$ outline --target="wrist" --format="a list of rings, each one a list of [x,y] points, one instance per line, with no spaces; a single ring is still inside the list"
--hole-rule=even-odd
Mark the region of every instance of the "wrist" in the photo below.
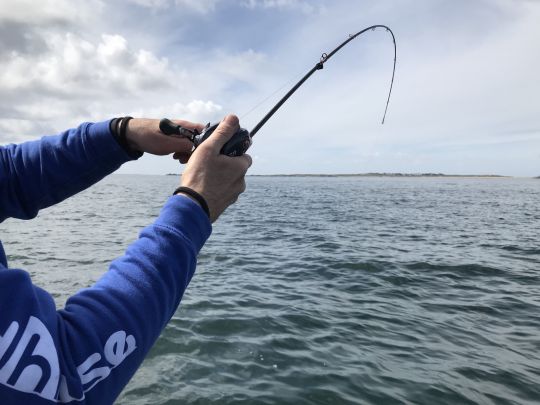
[[[141,132],[139,123],[139,119],[134,118],[128,121],[126,127],[125,132],[125,136],[126,142],[128,146],[131,150],[139,151],[143,150],[142,149],[139,144],[138,140],[141,135]]]
[[[133,128],[132,117],[127,116],[113,119],[110,123],[110,127],[112,135],[118,143],[125,151],[129,156],[133,158],[137,158],[142,157],[143,153],[138,146],[136,139],[136,132]]]
[[[191,199],[197,203],[203,210],[207,214],[208,218],[211,218],[209,208],[207,203],[205,199],[202,195],[190,188],[183,186],[179,186],[173,193],[173,195],[177,195],[181,194]]]

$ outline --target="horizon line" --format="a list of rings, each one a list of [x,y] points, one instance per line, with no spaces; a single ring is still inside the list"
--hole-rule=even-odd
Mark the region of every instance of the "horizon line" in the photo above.
[[[540,176],[520,176],[493,174],[450,174],[430,172],[403,173],[399,172],[368,172],[364,173],[286,173],[256,174],[246,174],[246,177],[439,177],[472,178],[525,178],[540,179]],[[144,173],[115,173],[113,174],[128,175],[145,175],[168,176],[181,176],[183,173],[156,173],[152,174]]]

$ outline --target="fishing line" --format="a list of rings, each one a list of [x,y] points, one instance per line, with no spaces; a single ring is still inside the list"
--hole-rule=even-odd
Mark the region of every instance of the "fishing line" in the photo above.
[[[282,84],[280,87],[275,90],[270,94],[263,99],[258,102],[249,110],[240,116],[239,118],[242,119],[246,117],[271,98],[276,94],[286,87],[288,85],[298,79],[304,73],[297,73],[297,74],[293,76]]]
[[[385,29],[392,37],[394,49],[394,57],[392,75],[387,99],[381,124],[384,124],[388,108],[393,86],[396,66],[397,54],[397,48],[394,34],[390,28],[384,25],[373,25],[354,34],[350,34],[348,38],[330,52],[322,54],[318,63],[293,86],[261,120],[250,132],[244,128],[240,128],[223,147],[220,152],[229,156],[239,156],[245,153],[251,145],[253,137],[261,128],[313,73],[324,68],[324,64],[346,45],[354,39],[368,31],[373,31],[378,28]],[[159,128],[165,135],[185,137],[189,138],[193,143],[195,148],[207,139],[217,127],[218,124],[210,125],[210,122],[201,133],[195,130],[190,130],[180,126],[165,118],[160,121]]]

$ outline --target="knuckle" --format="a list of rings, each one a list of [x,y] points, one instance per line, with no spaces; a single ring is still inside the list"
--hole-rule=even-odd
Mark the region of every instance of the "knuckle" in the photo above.
[[[226,116],[224,121],[227,123],[229,123],[233,126],[238,126],[239,124],[239,119],[236,115],[232,114],[230,114]]]
[[[232,130],[231,127],[226,124],[221,123],[216,129],[212,135],[219,137],[226,135],[226,134]]]
[[[208,142],[204,142],[195,150],[193,154],[196,154],[202,156],[206,156],[204,157],[211,155],[212,151],[212,145]]]
[[[218,131],[221,129],[222,132],[232,132],[236,131],[239,127],[239,123],[238,120],[239,119],[234,116],[227,116],[226,119],[225,119],[221,122],[216,130]],[[235,119],[229,119],[229,117],[235,117]]]
[[[252,157],[250,155],[246,154],[243,156],[245,157],[244,160],[247,166],[247,168],[251,167],[251,166],[253,162]]]

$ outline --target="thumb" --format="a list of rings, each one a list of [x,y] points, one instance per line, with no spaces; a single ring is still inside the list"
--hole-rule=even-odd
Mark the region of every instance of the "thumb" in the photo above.
[[[234,134],[239,128],[239,118],[235,115],[227,115],[221,122],[218,126],[206,141],[205,143],[213,149],[219,152],[225,144]]]

